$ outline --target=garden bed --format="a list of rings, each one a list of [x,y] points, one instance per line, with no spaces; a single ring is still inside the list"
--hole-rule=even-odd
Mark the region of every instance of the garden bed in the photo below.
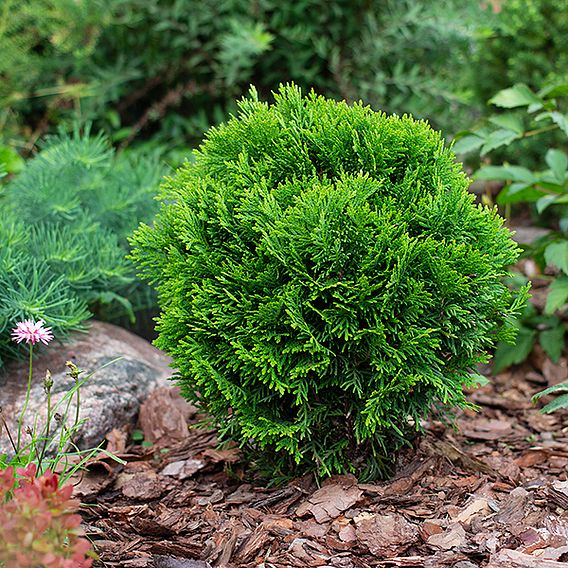
[[[191,428],[189,436],[166,451],[136,445],[124,446],[125,435],[114,431],[109,445],[128,462],[122,467],[107,461],[96,463],[76,489],[83,502],[94,504],[83,509],[84,525],[105,566],[204,567],[208,566],[281,568],[314,566],[359,567],[374,566],[459,567],[521,567],[562,568],[568,560],[568,411],[544,416],[530,404],[530,397],[545,386],[566,378],[567,359],[554,364],[537,349],[527,363],[497,376],[470,396],[480,407],[479,413],[464,413],[457,418],[459,432],[437,421],[426,424],[426,434],[400,456],[395,477],[387,482],[360,484],[349,475],[328,479],[319,490],[312,477],[297,478],[284,486],[268,488],[259,481],[251,481],[235,450],[217,451],[214,433]]]

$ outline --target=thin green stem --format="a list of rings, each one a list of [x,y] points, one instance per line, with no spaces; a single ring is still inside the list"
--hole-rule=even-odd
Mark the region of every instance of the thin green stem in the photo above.
[[[41,475],[41,467],[45,452],[49,443],[50,428],[51,416],[51,387],[47,391],[47,420],[45,438],[43,441],[42,448],[39,456],[38,465],[38,470]]]
[[[558,128],[557,124],[552,124],[554,125],[551,125],[530,131],[528,131],[523,134],[523,138],[525,138],[541,134],[542,133],[554,130]]]
[[[76,409],[74,427],[75,427],[79,424],[80,404],[80,391],[79,380],[77,377],[76,382],[77,382],[76,397]]]
[[[32,382],[33,364],[33,343],[30,343],[29,362],[29,370],[28,383],[27,387],[26,396],[23,408],[19,419],[17,433],[17,454],[20,451],[21,433],[23,425],[23,421],[26,410],[29,403]]]

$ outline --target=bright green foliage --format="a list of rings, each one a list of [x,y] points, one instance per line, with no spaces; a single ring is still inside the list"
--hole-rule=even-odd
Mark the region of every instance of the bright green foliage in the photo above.
[[[556,274],[550,286],[543,315],[530,306],[522,313],[516,345],[499,344],[496,351],[494,371],[498,372],[511,365],[523,362],[528,356],[537,340],[554,362],[559,359],[565,346],[566,317],[568,304],[568,157],[566,150],[568,139],[568,113],[562,111],[568,106],[568,83],[559,83],[534,91],[524,84],[518,84],[498,92],[488,101],[500,109],[507,109],[504,113],[491,116],[482,127],[463,133],[455,146],[456,151],[467,152],[477,150],[483,155],[489,155],[498,165],[484,165],[473,174],[478,181],[498,181],[504,183],[496,202],[508,208],[517,204],[531,204],[535,217],[540,216],[543,224],[551,228],[550,232],[527,248],[527,254],[533,257],[543,272],[547,268]],[[518,146],[528,139],[536,142],[531,146],[536,152],[531,159],[536,166],[531,168],[526,155]],[[494,160],[496,151],[504,158]],[[511,164],[507,158],[514,158]]]
[[[0,126],[12,125],[15,138],[27,143],[30,132],[23,128],[56,124],[72,116],[96,121],[97,126],[110,129],[118,142],[152,135],[153,140],[176,147],[198,140],[209,125],[224,120],[233,109],[234,98],[242,96],[252,81],[266,96],[282,81],[291,81],[334,97],[360,98],[391,112],[413,111],[445,125],[466,105],[470,88],[459,79],[467,76],[466,60],[474,42],[476,25],[483,14],[478,4],[451,0],[442,5],[436,0],[301,0],[283,2],[274,0],[160,0],[5,0],[0,9],[0,78]]]
[[[494,24],[493,33],[484,41],[479,44],[474,65],[477,89],[482,100],[487,100],[496,90],[505,88],[517,82],[527,83],[531,88],[538,88],[547,83],[567,78],[568,62],[568,52],[566,48],[568,33],[568,3],[564,0],[507,0],[501,3],[502,8]]]
[[[0,362],[5,355],[15,353],[16,347],[10,340],[9,333],[16,322],[29,318],[44,319],[58,338],[68,330],[78,328],[90,315],[87,306],[101,318],[110,313],[130,313],[144,306],[150,297],[149,290],[135,281],[131,264],[124,259],[128,249],[127,236],[141,220],[150,219],[155,211],[154,194],[163,170],[153,159],[132,155],[116,155],[105,137],[76,134],[51,138],[37,157],[27,162],[23,170],[6,185],[0,195]]]
[[[393,455],[419,428],[419,421],[437,404],[443,408],[468,406],[461,388],[476,381],[469,373],[499,338],[511,338],[512,329],[504,325],[520,303],[500,281],[507,265],[515,261],[519,252],[495,211],[473,204],[466,178],[440,136],[427,123],[373,112],[368,106],[340,104],[312,94],[305,99],[296,87],[282,87],[273,106],[258,101],[255,92],[239,104],[239,116],[209,133],[193,164],[188,164],[162,186],[162,207],[153,227],[142,226],[134,237],[134,257],[157,287],[161,309],[158,346],[173,355],[183,393],[212,414],[223,436],[234,438],[263,456],[271,474],[289,473],[292,465],[324,475],[355,470],[368,479],[384,474]]]

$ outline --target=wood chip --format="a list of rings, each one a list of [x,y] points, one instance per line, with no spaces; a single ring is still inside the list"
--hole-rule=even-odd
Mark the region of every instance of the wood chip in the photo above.
[[[511,434],[513,430],[511,422],[503,420],[478,420],[473,423],[473,427],[467,426],[463,429],[463,434],[471,439],[491,441],[496,440],[501,440]]]
[[[551,499],[555,504],[564,509],[568,511],[568,481],[563,481],[558,480],[554,481],[549,489],[549,494]]]
[[[204,461],[197,459],[187,459],[185,460],[175,461],[167,464],[161,471],[161,475],[165,476],[174,477],[180,480],[186,479],[192,476],[197,472],[205,467],[207,465]]]
[[[305,501],[301,504],[296,511],[296,515],[301,517],[311,513],[315,518],[318,523],[323,523],[335,518],[342,512],[350,508],[354,505],[361,499],[363,492],[355,485],[345,487],[336,483],[330,483],[315,492]]]
[[[491,555],[487,568],[566,568],[566,562],[562,562],[551,560],[547,560],[540,557],[524,553],[516,550],[507,549],[503,549],[498,552]]]
[[[462,547],[466,544],[467,540],[466,532],[460,523],[453,523],[442,533],[436,534],[432,534],[427,540],[428,545],[443,550],[458,549]]]
[[[401,515],[394,514],[382,515],[377,514],[369,518],[355,519],[356,525],[356,535],[360,544],[366,546],[372,554],[383,557],[397,556],[413,546],[419,537],[417,527],[409,522]]]

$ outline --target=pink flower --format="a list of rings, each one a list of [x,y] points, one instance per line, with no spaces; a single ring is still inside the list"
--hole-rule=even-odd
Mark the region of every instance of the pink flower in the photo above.
[[[13,329],[11,334],[13,340],[17,343],[24,341],[33,345],[37,343],[41,342],[47,345],[53,338],[53,335],[50,327],[44,327],[44,321],[40,320],[35,323],[31,320],[27,320],[22,322],[17,323],[16,328]]]

